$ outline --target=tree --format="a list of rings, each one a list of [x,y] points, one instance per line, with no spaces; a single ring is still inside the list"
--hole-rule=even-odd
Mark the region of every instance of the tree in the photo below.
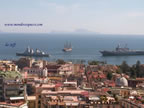
[[[27,62],[27,58],[20,58],[17,62],[16,60],[16,65],[18,65],[18,68],[23,69],[25,67],[29,67],[29,63]]]
[[[121,68],[117,66],[118,68],[116,71],[116,73],[121,74],[122,72]]]
[[[58,63],[56,64],[64,64],[67,63],[63,60],[62,59],[58,59],[56,62]]]
[[[143,74],[141,68],[141,67],[140,63],[141,65],[140,61],[137,61],[136,64],[133,65],[130,70],[132,72],[130,74],[131,78],[142,77],[143,77]]]
[[[112,78],[112,72],[108,72],[107,77],[108,80],[111,80]]]
[[[137,76],[136,70],[134,65],[133,65],[130,70],[130,77],[132,78],[136,78]]]
[[[123,61],[121,65],[119,66],[122,71],[122,73],[129,74],[130,73],[130,69],[129,65],[125,62],[127,61]]]
[[[106,64],[106,61],[100,61],[92,60],[94,61],[89,61],[88,64],[91,65],[96,65],[103,64],[101,65]]]
[[[94,61],[89,61],[88,64],[91,65],[98,65],[98,61],[92,60]]]
[[[141,64],[139,60],[136,62],[136,67],[135,68],[137,75],[137,77],[143,77],[141,75],[140,68],[140,64]]]

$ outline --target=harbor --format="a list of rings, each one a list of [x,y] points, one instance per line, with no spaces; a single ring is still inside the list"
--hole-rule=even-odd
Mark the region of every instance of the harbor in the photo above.
[[[17,59],[21,56],[16,56],[16,53],[23,53],[26,49],[29,46],[34,49],[38,49],[46,53],[50,54],[50,57],[43,57],[44,60],[55,61],[58,59],[62,59],[68,61],[78,62],[78,64],[80,60],[87,62],[92,60],[105,61],[110,64],[120,64],[124,61],[128,61],[126,62],[131,65],[135,63],[138,59],[139,60],[143,63],[144,63],[144,56],[142,55],[128,56],[102,56],[102,54],[98,51],[104,50],[113,51],[116,45],[117,46],[120,42],[123,48],[126,43],[127,43],[129,49],[140,50],[144,50],[144,42],[143,44],[144,38],[141,36],[134,37],[128,38],[131,36],[107,35],[89,35],[82,37],[81,39],[82,35],[70,35],[70,33],[68,38],[67,34],[58,34],[60,35],[52,34],[0,34],[0,43],[4,43],[4,44],[0,44],[0,59]],[[72,47],[72,51],[68,52],[63,52],[62,49],[64,48],[64,44],[68,41],[71,42]],[[6,42],[11,43],[15,42],[16,46],[14,48],[5,46]],[[35,58],[39,59],[39,56]],[[61,38],[57,37],[61,36]],[[90,36],[91,38],[88,37]],[[80,40],[82,41],[77,41]],[[37,44],[40,43],[42,44]]]

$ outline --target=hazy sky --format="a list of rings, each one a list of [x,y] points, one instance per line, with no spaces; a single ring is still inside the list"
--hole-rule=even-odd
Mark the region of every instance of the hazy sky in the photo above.
[[[43,32],[60,31],[69,32],[74,31],[77,29],[85,29],[89,31],[112,34],[144,34],[144,0],[0,0],[0,31],[9,32]],[[38,24],[40,23],[44,25],[41,27],[20,27],[22,26],[16,27],[13,26],[7,27],[3,25],[8,23],[12,24],[17,23],[33,23]]]

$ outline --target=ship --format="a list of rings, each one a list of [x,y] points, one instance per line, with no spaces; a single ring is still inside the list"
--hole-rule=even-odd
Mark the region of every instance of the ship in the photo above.
[[[104,56],[127,56],[140,55],[144,55],[144,50],[130,50],[127,46],[126,44],[126,46],[122,48],[122,46],[121,48],[119,44],[115,49],[116,50],[111,51],[105,50],[99,52]]]
[[[68,43],[68,42],[64,45],[64,49],[63,47],[62,51],[67,52],[73,51],[72,50],[71,43]]]
[[[46,53],[37,49],[34,51],[32,48],[28,47],[27,48],[25,51],[26,52],[20,53],[16,53],[16,56],[24,56],[37,57],[49,57],[49,54]]]

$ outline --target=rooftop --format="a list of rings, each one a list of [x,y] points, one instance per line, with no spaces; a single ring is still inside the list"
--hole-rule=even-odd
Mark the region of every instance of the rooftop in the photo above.
[[[38,87],[43,88],[55,88],[55,85],[53,84],[39,84],[35,86],[37,87],[35,88],[40,88]]]
[[[68,90],[58,91],[54,91],[44,90],[43,89],[42,94],[81,94],[86,91],[83,90]]]

